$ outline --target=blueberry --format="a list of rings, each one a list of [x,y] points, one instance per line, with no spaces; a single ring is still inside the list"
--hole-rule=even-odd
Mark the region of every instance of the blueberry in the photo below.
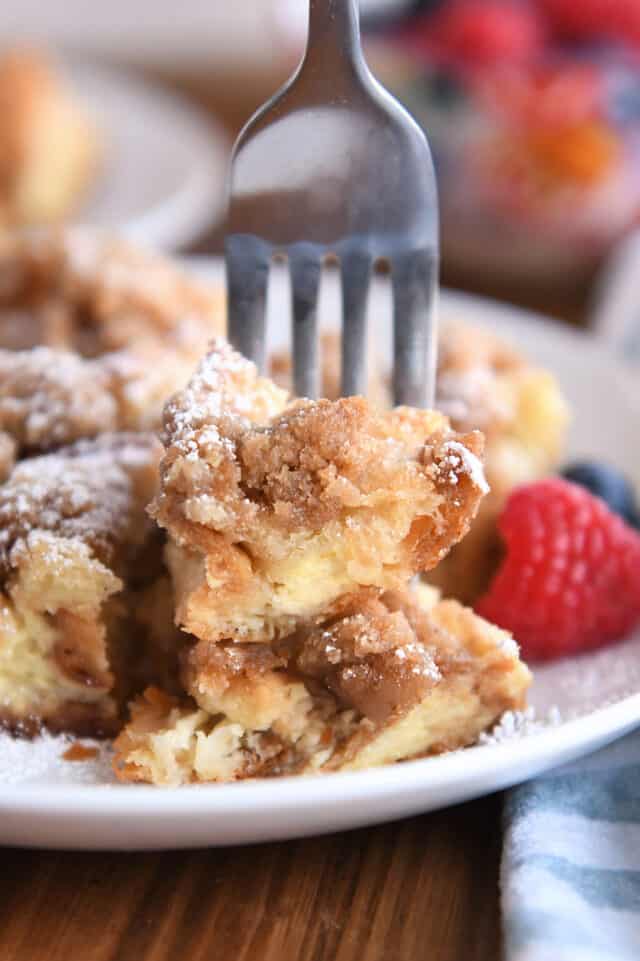
[[[636,500],[634,488],[631,482],[614,467],[594,462],[579,462],[563,470],[562,475],[568,480],[585,488],[591,493],[605,501],[610,509],[624,518],[626,522],[635,527],[640,529],[640,514]]]
[[[465,97],[464,89],[459,78],[455,76],[452,72],[444,69],[440,69],[433,72],[424,84],[425,92],[440,106],[444,108],[457,106]]]
[[[637,85],[627,87],[619,92],[611,102],[609,108],[609,112],[612,120],[622,125],[637,124],[640,120],[640,87]]]

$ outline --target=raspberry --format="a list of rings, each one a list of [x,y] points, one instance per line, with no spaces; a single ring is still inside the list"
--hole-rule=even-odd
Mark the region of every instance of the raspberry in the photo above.
[[[511,631],[520,643],[526,658],[542,660],[582,652],[622,638],[640,622],[640,536],[609,510],[604,502],[578,486],[560,479],[549,479],[518,488],[509,498],[498,524],[506,549],[506,555],[486,594],[477,602],[476,609],[485,618]]]
[[[529,58],[539,51],[542,45],[542,31],[541,20],[534,10],[527,5],[513,0],[456,0],[446,4],[439,14],[425,20],[424,33],[425,46],[431,49],[432,40],[438,53],[466,65],[480,66]]]
[[[541,7],[547,15],[552,26],[561,38],[572,40],[600,40],[607,38],[623,42],[640,43],[640,4],[634,0],[561,0],[539,0]]]

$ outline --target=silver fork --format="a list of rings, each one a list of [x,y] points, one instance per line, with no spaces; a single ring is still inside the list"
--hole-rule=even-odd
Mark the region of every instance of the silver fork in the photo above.
[[[394,305],[394,357],[393,390],[395,404],[427,406],[433,403],[436,359],[436,305],[438,270],[438,215],[435,177],[427,139],[412,118],[375,80],[364,61],[360,40],[358,0],[310,0],[309,31],[305,57],[292,79],[247,123],[234,148],[231,172],[227,235],[225,246],[228,292],[228,334],[233,346],[264,369],[266,295],[270,263],[275,255],[287,256],[292,288],[294,386],[297,395],[316,398],[319,387],[317,304],[322,265],[328,254],[338,258],[341,269],[343,318],[342,395],[366,394],[366,309],[372,269],[378,261],[389,265]]]

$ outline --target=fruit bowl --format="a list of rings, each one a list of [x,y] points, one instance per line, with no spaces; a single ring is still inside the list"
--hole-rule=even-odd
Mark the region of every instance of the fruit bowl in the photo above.
[[[619,238],[636,223],[640,210],[640,49],[634,32],[605,39],[608,27],[594,16],[587,23],[561,9],[560,0],[486,0],[453,0],[411,21],[371,47],[371,59],[379,76],[402,99],[428,132],[439,174],[445,262],[471,276],[539,286],[574,288],[587,279]]]

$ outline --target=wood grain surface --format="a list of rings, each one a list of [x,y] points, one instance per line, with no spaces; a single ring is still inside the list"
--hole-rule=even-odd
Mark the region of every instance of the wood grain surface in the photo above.
[[[498,867],[500,852],[500,798],[493,797],[443,812],[365,830],[294,842],[205,851],[141,854],[101,854],[38,852],[4,849],[0,851],[0,961],[338,961],[499,961]]]

